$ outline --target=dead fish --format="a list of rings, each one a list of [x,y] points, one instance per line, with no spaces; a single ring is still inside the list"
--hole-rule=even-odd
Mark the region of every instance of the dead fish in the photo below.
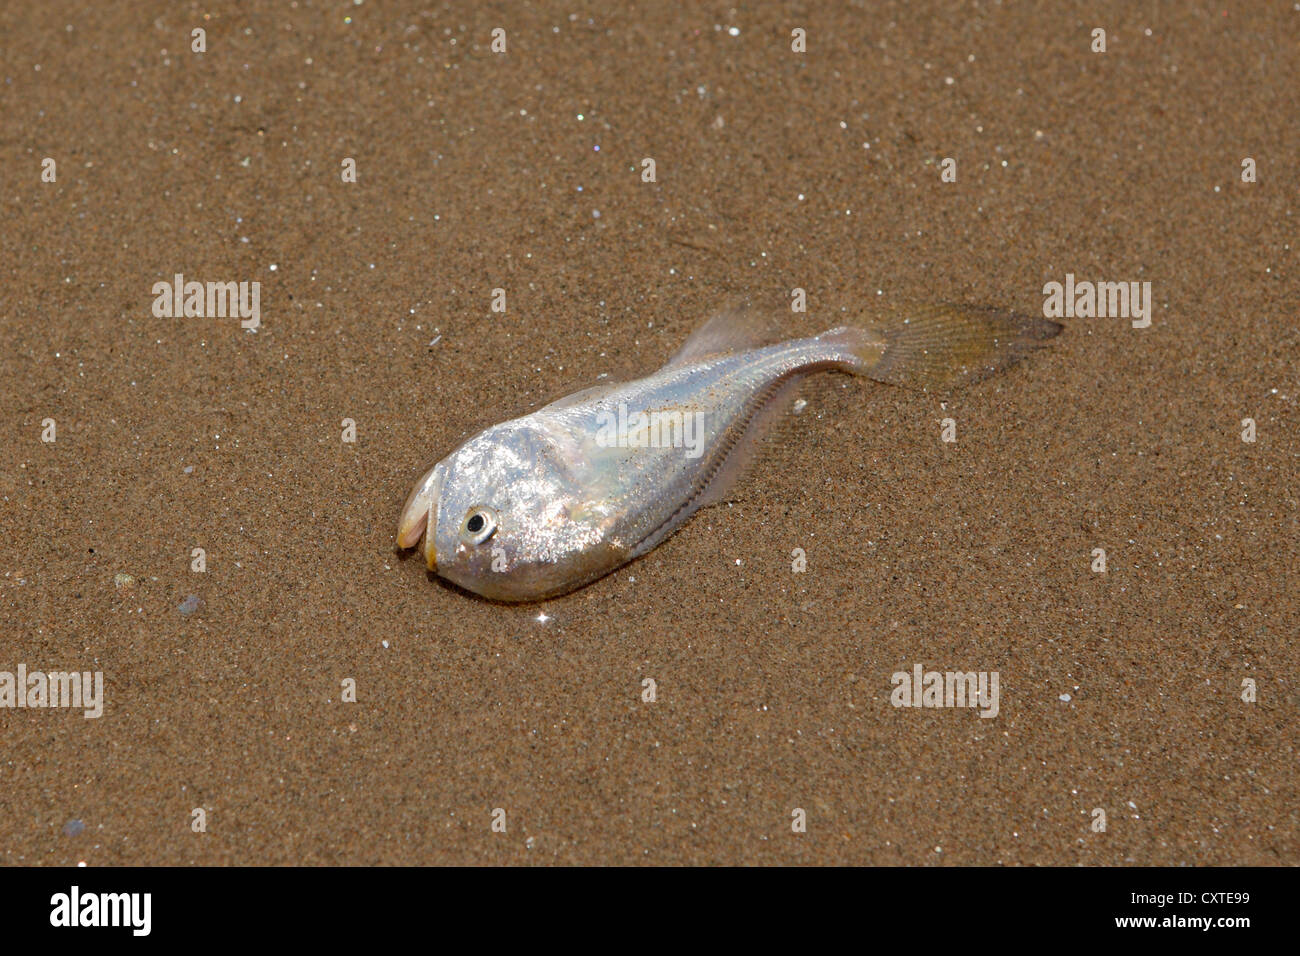
[[[1011,365],[1062,329],[1058,323],[979,307],[939,305],[875,327],[838,327],[817,336],[770,343],[770,327],[762,312],[745,307],[722,312],[702,325],[660,371],[635,381],[591,387],[476,434],[436,464],[418,481],[401,512],[396,537],[400,548],[422,545],[427,567],[449,581],[489,599],[511,602],[534,601],[572,591],[647,553],[680,528],[698,509],[723,500],[744,472],[766,430],[789,407],[795,387],[809,374],[836,369],[883,383],[929,389],[986,376]]]

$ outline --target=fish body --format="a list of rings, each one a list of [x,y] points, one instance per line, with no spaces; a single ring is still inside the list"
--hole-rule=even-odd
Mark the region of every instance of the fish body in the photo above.
[[[837,369],[894,384],[929,385],[962,368],[969,374],[993,371],[1015,360],[1030,342],[1053,335],[1059,326],[1039,320],[1009,319],[985,310],[946,310],[927,321],[890,328],[838,328],[814,337],[765,344],[762,317],[745,309],[721,314],[704,325],[662,369],[642,379],[586,389],[475,435],[431,468],[414,487],[399,519],[398,546],[411,548],[422,541],[427,566],[454,583],[490,599],[517,602],[553,597],[585,585],[659,545],[700,508],[724,499],[744,471],[773,419],[783,414],[798,383],[811,373]],[[990,327],[979,333],[969,327],[981,318]]]

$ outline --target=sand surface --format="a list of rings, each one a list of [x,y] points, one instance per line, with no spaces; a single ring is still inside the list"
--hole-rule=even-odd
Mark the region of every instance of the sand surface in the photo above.
[[[1294,864],[1300,861],[1297,755],[1298,293],[1296,276],[1300,15],[1291,3],[878,3],[793,5],[297,3],[15,2],[0,5],[0,255],[0,669],[102,671],[105,712],[0,708],[0,860],[7,864],[455,863]],[[652,371],[708,313],[735,296],[808,297],[803,333],[942,298],[1042,313],[1045,282],[1079,279],[1152,283],[1152,322],[1073,317],[1050,347],[999,378],[944,396],[832,377],[731,505],[705,511],[649,556],[576,594],[535,606],[495,606],[441,584],[393,543],[397,513],[419,471],[469,433],[585,383]],[[924,668],[999,673],[1000,713],[892,707],[892,673]],[[153,285],[178,273],[198,281],[261,282],[259,329],[232,317],[155,317]],[[1107,53],[1089,50],[1096,26],[1107,29]],[[957,182],[940,181],[943,158],[957,159]],[[807,30],[807,53],[791,52],[793,28]],[[193,28],[206,29],[206,53],[190,52]],[[1257,161],[1257,183],[1241,182],[1243,158]]]

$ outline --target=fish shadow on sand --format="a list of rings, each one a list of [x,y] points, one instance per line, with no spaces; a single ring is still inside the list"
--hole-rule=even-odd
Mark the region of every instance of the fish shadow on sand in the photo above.
[[[431,571],[425,568],[426,580],[435,584],[448,593],[463,597],[467,597],[485,605],[507,608],[522,606],[517,602],[509,602],[490,599],[460,586],[438,575],[435,571]],[[419,564],[423,564],[423,555],[417,550],[404,550],[395,546],[392,550],[397,562],[404,563],[414,560]],[[533,603],[541,604],[546,602],[540,601]]]

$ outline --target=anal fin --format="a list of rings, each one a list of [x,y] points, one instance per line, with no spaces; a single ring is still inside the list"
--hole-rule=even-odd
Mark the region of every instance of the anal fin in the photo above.
[[[787,414],[805,377],[798,374],[780,380],[753,398],[750,415],[733,427],[733,433],[715,451],[709,468],[703,475],[693,494],[662,524],[636,546],[631,555],[637,557],[648,552],[672,534],[699,509],[726,501],[746,475],[764,447],[766,438],[772,433],[773,426]]]

